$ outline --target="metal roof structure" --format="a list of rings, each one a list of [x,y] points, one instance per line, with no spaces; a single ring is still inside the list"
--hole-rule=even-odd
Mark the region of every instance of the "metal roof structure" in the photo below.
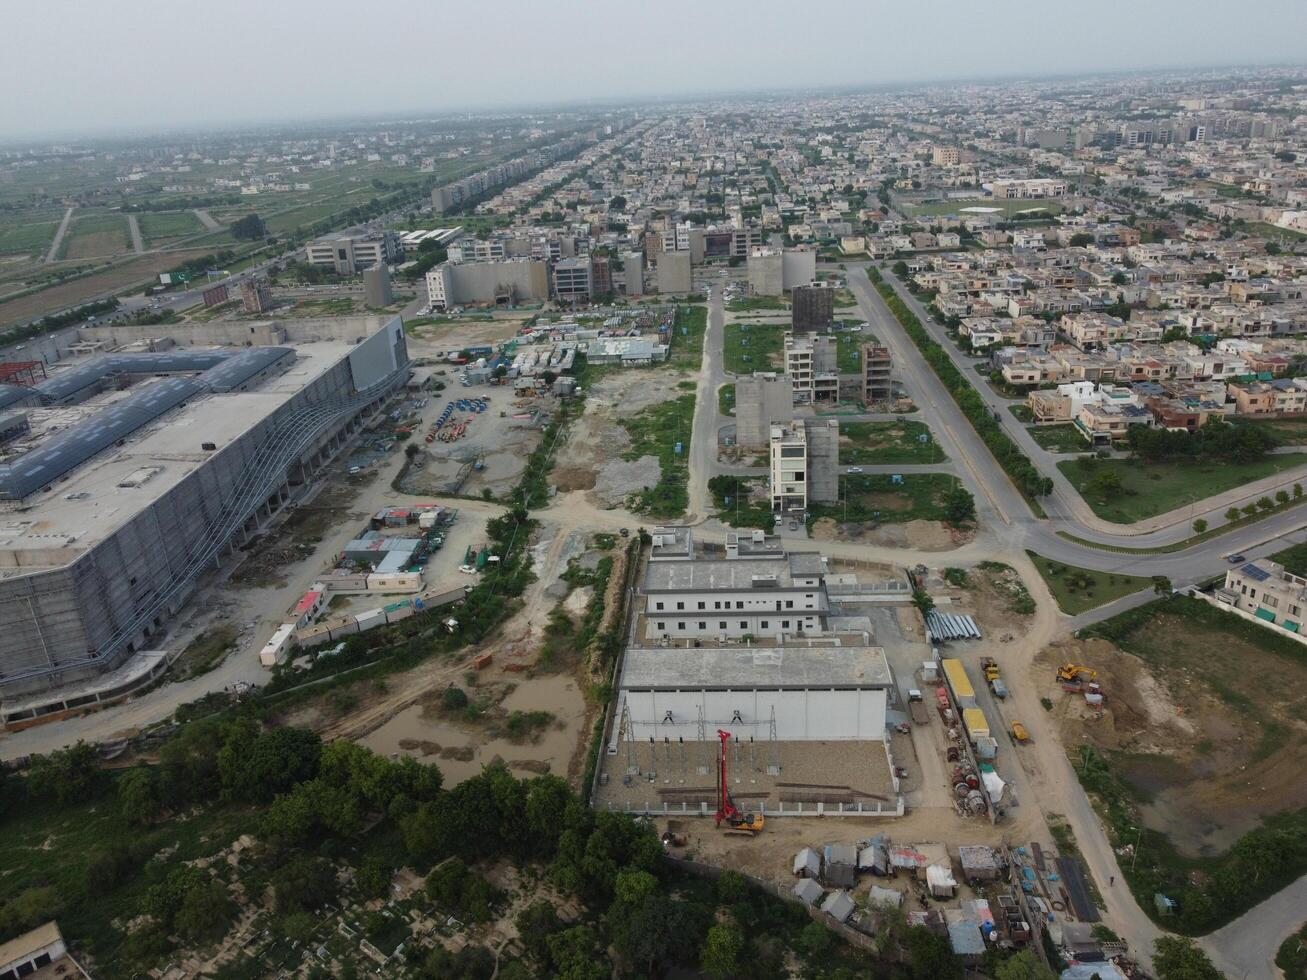
[[[38,404],[40,400],[39,396],[32,388],[4,383],[0,383],[0,410],[23,404]]]
[[[141,373],[203,371],[198,377],[172,377],[158,381],[45,441],[42,445],[0,468],[0,499],[21,500],[51,485],[55,480],[197,395],[232,391],[268,367],[295,353],[288,347],[261,347],[238,351],[207,351],[104,355],[23,392],[35,391],[55,402],[76,393],[114,373]],[[0,408],[5,407],[3,397],[8,393],[0,390]]]
[[[1265,581],[1271,577],[1271,573],[1254,563],[1249,562],[1244,564],[1238,569],[1239,573],[1257,581]]]

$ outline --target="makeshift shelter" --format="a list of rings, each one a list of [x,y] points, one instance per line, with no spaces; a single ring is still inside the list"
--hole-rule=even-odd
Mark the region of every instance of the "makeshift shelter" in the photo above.
[[[888,849],[882,844],[874,842],[859,851],[857,865],[859,871],[868,871],[877,876],[888,876],[891,872]]]
[[[948,929],[948,934],[952,950],[956,955],[972,960],[977,959],[984,955],[985,949],[985,941],[979,924],[973,920],[964,920],[949,924]]]
[[[808,878],[803,878],[794,885],[793,893],[806,905],[813,906],[820,900],[823,894],[823,889],[815,880]]]
[[[950,868],[933,864],[926,868],[926,879],[932,897],[941,898],[949,898],[954,895],[957,885]]]
[[[1000,857],[992,847],[963,845],[959,847],[959,861],[964,879],[970,882],[981,881],[994,881],[1000,877]]]
[[[903,893],[897,890],[874,885],[869,889],[868,900],[868,907],[901,908],[903,899]]]
[[[816,878],[820,876],[821,868],[821,857],[813,848],[804,848],[795,856],[793,864],[793,875],[808,878]]]
[[[856,904],[850,894],[842,889],[829,894],[822,905],[822,911],[828,914],[837,921],[843,923],[850,917],[856,908]]]

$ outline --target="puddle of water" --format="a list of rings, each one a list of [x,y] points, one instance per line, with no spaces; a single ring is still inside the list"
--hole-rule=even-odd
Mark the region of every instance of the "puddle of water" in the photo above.
[[[486,739],[483,732],[466,728],[435,718],[423,718],[421,704],[410,707],[364,738],[361,743],[383,756],[405,754],[438,766],[443,773],[446,786],[454,785],[477,774],[497,756],[502,757],[512,772],[522,778],[546,771],[566,778],[568,763],[576,747],[579,729],[585,713],[584,697],[573,678],[565,675],[518,680],[516,689],[501,702],[505,712],[547,710],[555,716],[555,725],[541,732],[538,742],[517,744],[505,739]],[[471,759],[442,757],[441,751],[471,747]],[[431,752],[431,745],[439,746],[439,750]],[[530,764],[515,767],[514,762]]]

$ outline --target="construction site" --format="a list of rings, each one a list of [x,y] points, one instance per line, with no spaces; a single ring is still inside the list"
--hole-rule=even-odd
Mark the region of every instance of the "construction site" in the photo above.
[[[151,338],[136,337],[139,328],[103,328],[92,341],[78,341],[35,387],[7,385],[2,398],[28,416],[28,432],[9,444],[0,473],[0,492],[9,513],[0,545],[0,620],[6,628],[0,646],[4,722],[12,727],[58,718],[123,695],[156,678],[168,665],[160,640],[192,593],[199,578],[314,488],[314,479],[390,401],[406,382],[410,365],[399,318],[299,324],[295,340],[278,324],[238,329],[245,344],[251,332],[269,343],[254,346],[214,345],[228,336],[220,329],[175,340],[156,327]]]

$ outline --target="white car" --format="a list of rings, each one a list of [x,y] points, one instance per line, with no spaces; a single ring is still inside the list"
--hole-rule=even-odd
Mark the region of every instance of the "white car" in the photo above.
[[[861,474],[863,471],[861,467],[855,466],[849,466],[846,471],[847,474]]]
[[[474,566],[464,564],[459,566],[459,571],[466,574],[475,574],[478,572]]]

